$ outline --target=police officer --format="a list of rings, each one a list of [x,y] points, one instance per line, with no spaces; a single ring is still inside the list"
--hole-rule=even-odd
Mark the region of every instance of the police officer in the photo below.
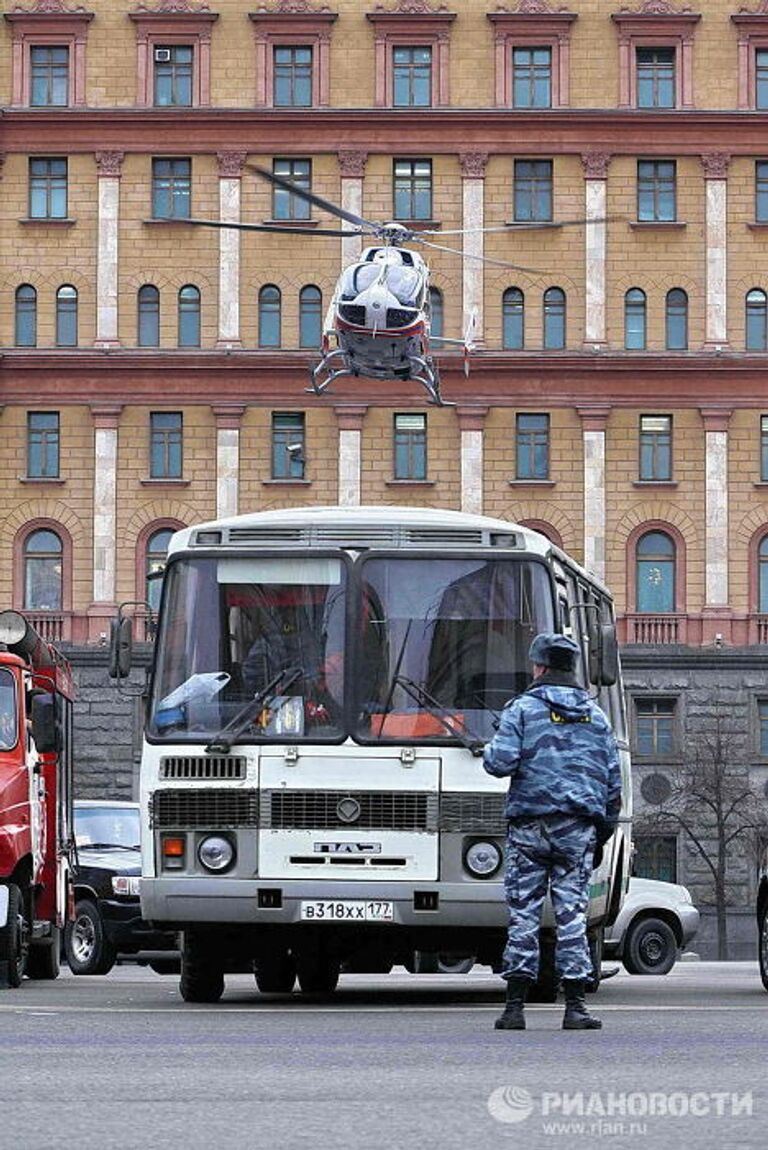
[[[616,743],[605,714],[578,683],[574,673],[579,647],[562,634],[544,633],[534,637],[529,653],[535,680],[526,692],[506,705],[496,734],[484,751],[484,768],[492,775],[511,779],[506,806],[508,833],[505,887],[510,919],[502,973],[507,983],[506,1008],[495,1024],[496,1029],[525,1029],[524,1004],[528,988],[538,977],[540,920],[543,903],[549,887],[557,926],[555,964],[565,995],[564,1029],[598,1029],[603,1024],[586,1011],[585,982],[593,970],[586,934],[586,918],[591,872],[602,856],[602,848],[617,824],[621,801],[621,781]]]

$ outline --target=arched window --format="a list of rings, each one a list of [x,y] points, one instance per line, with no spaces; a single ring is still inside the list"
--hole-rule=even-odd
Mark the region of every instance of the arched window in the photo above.
[[[758,289],[753,289],[746,295],[746,349],[754,351],[768,351],[768,298],[765,291]]]
[[[624,336],[625,350],[645,350],[646,344],[647,304],[645,292],[638,288],[632,288],[626,292],[624,299]]]
[[[688,297],[685,291],[681,289],[672,289],[666,294],[666,350],[688,350]]]
[[[566,345],[566,298],[565,293],[562,289],[554,287],[547,290],[544,294],[544,348],[548,350],[555,350],[564,349]]]
[[[31,284],[22,284],[16,289],[15,298],[15,345],[21,347],[35,347],[37,342],[37,291]]]
[[[758,611],[763,614],[768,614],[768,535],[765,535],[760,542],[758,550]]]
[[[199,347],[201,339],[201,299],[199,289],[193,285],[185,285],[180,290],[178,296],[178,347]]]
[[[639,613],[671,613],[675,611],[675,586],[676,550],[674,540],[663,531],[649,531],[638,540],[636,548],[636,608]]]
[[[24,544],[23,558],[24,576],[24,608],[28,610],[43,610],[58,611],[62,609],[63,597],[63,547],[61,539],[53,530],[41,529],[28,534]]]
[[[143,347],[159,347],[160,301],[159,290],[154,285],[146,284],[139,289],[137,300],[138,322],[138,346]]]
[[[509,288],[503,293],[502,304],[503,330],[503,345],[504,349],[519,350],[524,348],[524,295],[521,289],[515,288]]]
[[[161,590],[161,580],[148,578],[155,572],[163,570],[166,561],[169,542],[174,532],[169,528],[163,528],[150,535],[146,545],[145,562],[145,574],[146,580],[145,597],[156,616],[159,607]]]
[[[266,285],[259,291],[259,347],[281,347],[281,292],[275,285]]]
[[[444,333],[444,311],[443,294],[438,288],[431,286],[429,290],[430,330],[431,336],[437,339],[443,337]]]
[[[56,297],[56,345],[62,347],[77,346],[78,338],[78,292],[72,285],[63,285],[58,289]]]
[[[301,290],[299,298],[299,332],[301,348],[318,348],[322,341],[322,294],[319,288],[313,285],[308,285]]]

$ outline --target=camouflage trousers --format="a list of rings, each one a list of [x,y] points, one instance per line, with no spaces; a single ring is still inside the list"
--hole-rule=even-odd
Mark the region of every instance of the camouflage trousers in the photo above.
[[[589,819],[566,815],[546,815],[511,821],[508,829],[505,888],[510,917],[507,942],[503,958],[503,977],[537,979],[539,966],[539,932],[543,903],[548,891],[551,895],[557,930],[555,965],[560,978],[578,980],[590,977],[592,966],[586,935],[586,917],[595,840],[595,827]]]

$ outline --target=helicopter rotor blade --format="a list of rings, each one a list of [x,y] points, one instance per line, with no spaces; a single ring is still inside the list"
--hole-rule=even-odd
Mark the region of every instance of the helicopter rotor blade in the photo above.
[[[512,270],[525,272],[536,275],[542,275],[546,273],[541,269],[535,269],[485,256],[467,252],[421,239],[417,234],[409,242],[420,243],[424,246],[438,250],[458,255],[464,258],[477,260],[489,264]]]
[[[359,227],[372,234],[377,235],[382,226],[369,221],[325,199],[314,193],[300,187],[291,181],[275,174],[266,169],[250,164],[246,164],[247,168],[274,185],[335,216]]]
[[[276,224],[253,224],[193,218],[186,218],[175,220],[171,219],[162,222],[184,224],[222,229],[231,229],[243,231],[251,231],[281,234],[302,235],[306,237],[317,236],[349,237],[364,234],[359,230],[332,229],[318,228],[304,228],[288,224],[284,226]]]
[[[488,233],[512,233],[525,230],[556,229],[562,227],[592,224],[599,224],[624,221],[626,217],[618,216],[609,217],[570,219],[569,220],[511,223],[478,228],[460,229],[424,229],[418,234],[425,235],[439,235],[443,236]]]

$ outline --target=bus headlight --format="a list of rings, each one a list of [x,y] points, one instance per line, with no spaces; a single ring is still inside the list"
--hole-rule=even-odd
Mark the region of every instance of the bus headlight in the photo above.
[[[464,856],[464,864],[469,873],[478,878],[489,878],[499,870],[502,862],[502,853],[498,846],[492,842],[481,841],[471,844],[466,850]]]
[[[219,872],[223,871],[230,867],[235,857],[235,850],[230,840],[222,836],[209,836],[202,840],[198,848],[198,857],[202,865],[210,871]]]

